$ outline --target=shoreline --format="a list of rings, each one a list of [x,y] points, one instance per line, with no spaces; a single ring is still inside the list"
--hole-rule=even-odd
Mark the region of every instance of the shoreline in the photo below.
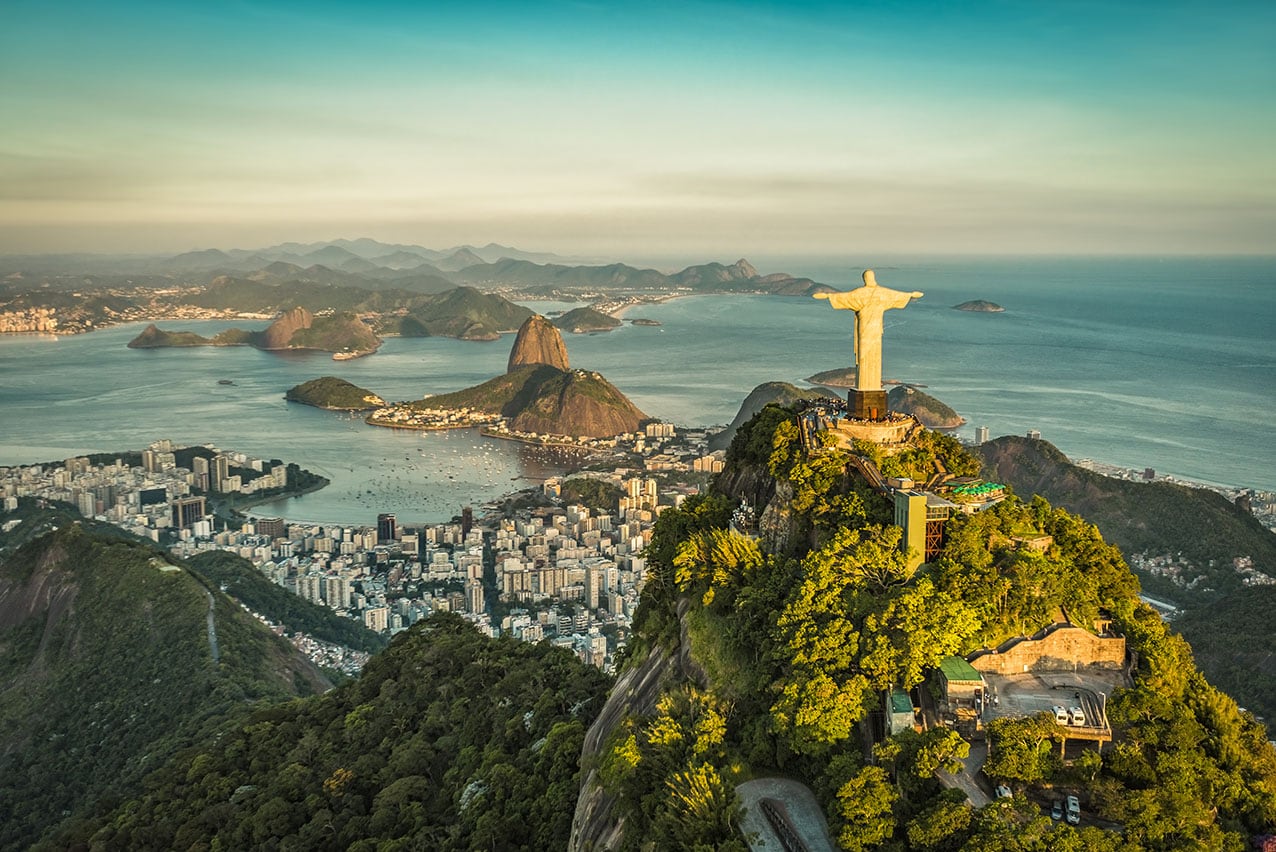
[[[582,446],[578,444],[555,441],[544,441],[521,437],[508,432],[500,433],[487,428],[481,428],[480,434],[489,438],[512,441],[536,447],[550,447],[564,449],[570,449],[586,455],[604,455],[606,450]]]

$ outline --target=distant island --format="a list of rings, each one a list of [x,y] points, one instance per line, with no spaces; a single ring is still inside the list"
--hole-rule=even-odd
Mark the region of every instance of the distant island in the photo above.
[[[150,349],[181,347],[249,345],[267,351],[292,350],[314,350],[331,352],[336,360],[346,360],[375,352],[381,344],[381,340],[356,314],[338,313],[317,317],[305,308],[297,307],[286,312],[261,332],[228,329],[210,338],[186,331],[165,331],[151,324],[126,345],[131,349]]]
[[[806,381],[812,384],[833,388],[844,389],[855,387],[856,370],[853,366],[822,371],[806,378]]]
[[[987,312],[991,313],[1004,312],[1005,308],[995,303],[984,300],[970,300],[954,306],[952,309],[971,312]]]
[[[663,325],[659,321],[647,318],[635,318],[630,321],[632,325],[639,326],[645,326],[654,327]]]
[[[284,394],[287,400],[330,410],[345,411],[357,411],[370,410],[386,405],[385,401],[379,396],[363,388],[357,386],[343,379],[331,376],[324,376],[292,387]]]
[[[587,306],[574,309],[563,314],[552,321],[555,326],[564,331],[575,333],[581,333],[603,331],[609,331],[621,325],[621,321],[592,307]]]

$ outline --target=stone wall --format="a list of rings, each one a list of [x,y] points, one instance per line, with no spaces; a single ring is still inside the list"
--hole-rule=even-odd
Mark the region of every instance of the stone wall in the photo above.
[[[995,651],[982,652],[969,662],[979,672],[1007,675],[1029,672],[1070,671],[1079,666],[1095,666],[1112,669],[1122,669],[1125,659],[1125,637],[1101,637],[1079,627],[1064,625],[1055,628],[1039,638],[1028,638],[1007,642]]]

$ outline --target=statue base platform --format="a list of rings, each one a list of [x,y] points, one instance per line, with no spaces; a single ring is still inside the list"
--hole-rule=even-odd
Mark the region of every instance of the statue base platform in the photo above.
[[[883,390],[864,391],[851,388],[848,392],[848,416],[854,420],[865,421],[883,421],[888,419],[887,402],[887,393]]]
[[[892,412],[885,420],[864,420],[853,418],[838,419],[831,424],[830,431],[835,437],[837,445],[844,449],[852,449],[854,441],[861,440],[876,444],[889,455],[909,446],[908,442],[914,432],[922,428],[920,423],[914,418],[908,415]]]

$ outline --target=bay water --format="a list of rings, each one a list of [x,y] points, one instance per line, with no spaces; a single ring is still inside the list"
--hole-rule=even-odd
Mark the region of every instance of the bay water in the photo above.
[[[881,286],[926,293],[904,309],[886,313],[883,377],[919,384],[967,418],[963,436],[986,424],[994,436],[1036,430],[1067,454],[1214,483],[1276,491],[1276,262],[1272,258],[1144,259],[874,258]],[[513,336],[489,343],[432,338],[392,338],[373,356],[339,363],[322,353],[266,353],[248,347],[130,350],[125,346],[144,326],[135,324],[69,337],[0,336],[0,464],[25,464],[89,452],[138,449],[161,437],[183,444],[203,443],[300,464],[333,480],[326,489],[259,508],[291,519],[370,524],[378,512],[394,511],[402,522],[438,521],[564,470],[568,460],[550,451],[482,437],[474,430],[440,433],[403,432],[367,426],[358,418],[283,401],[286,389],[322,374],[339,376],[394,401],[469,387],[504,371]],[[625,317],[657,319],[661,326],[626,325],[607,333],[565,335],[572,366],[599,371],[649,415],[691,427],[726,424],[751,389],[764,381],[802,382],[817,371],[851,365],[853,315],[808,297],[692,296],[629,309]],[[858,286],[865,260],[786,259],[782,268],[846,289]],[[262,328],[264,321],[160,321],[166,330],[188,329],[207,335],[227,327]],[[951,306],[977,298],[999,303],[1004,313],[957,312]],[[567,309],[570,304],[528,303],[541,312]]]

